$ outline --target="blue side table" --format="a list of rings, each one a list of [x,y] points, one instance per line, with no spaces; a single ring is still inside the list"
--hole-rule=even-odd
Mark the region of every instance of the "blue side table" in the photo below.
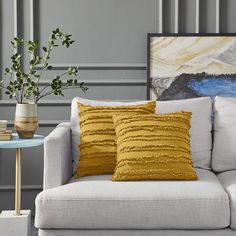
[[[20,139],[17,134],[13,134],[12,137],[13,138],[9,141],[0,141],[0,148],[16,148],[16,161],[15,180],[15,214],[16,216],[20,216],[21,214],[21,148],[33,147],[38,146],[43,144],[44,140],[44,136],[40,135],[34,135],[33,139]]]

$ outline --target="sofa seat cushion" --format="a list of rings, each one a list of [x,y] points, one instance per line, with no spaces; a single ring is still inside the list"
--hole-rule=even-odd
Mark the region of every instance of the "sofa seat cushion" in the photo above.
[[[231,222],[230,227],[235,230],[236,230],[236,170],[232,170],[234,171],[228,171],[218,174],[218,177],[226,192],[228,193],[230,201],[231,218]]]
[[[36,199],[36,227],[43,228],[106,229],[215,229],[228,227],[230,222],[230,213],[228,196],[220,183],[214,173],[207,170],[195,169],[199,178],[197,181],[141,181],[111,182],[111,175],[91,176],[85,177],[75,180],[71,180],[68,184],[41,192]]]

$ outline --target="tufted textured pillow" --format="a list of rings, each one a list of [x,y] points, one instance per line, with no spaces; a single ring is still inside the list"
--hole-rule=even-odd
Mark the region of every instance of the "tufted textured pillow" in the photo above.
[[[155,112],[156,102],[150,102],[145,104],[140,105],[128,106],[97,106],[85,105],[81,103],[78,103],[79,114],[80,118],[80,145],[79,143],[80,157],[79,162],[77,167],[76,176],[79,177],[90,175],[109,174],[114,173],[114,171],[116,160],[117,148],[115,140],[116,138],[115,131],[113,126],[113,122],[112,115],[129,115],[133,116],[145,114],[154,114]]]
[[[150,102],[151,101],[144,100],[146,101],[134,101],[130,102],[126,101],[106,101],[92,100],[79,97],[75,97],[72,101],[71,106],[71,135],[72,149],[73,169],[73,174],[75,174],[79,160],[80,155],[78,145],[80,142],[80,119],[78,106],[78,102],[85,105],[98,106],[129,106],[146,104]]]
[[[114,116],[114,125],[117,138],[117,162],[115,172],[112,178],[113,181],[136,180],[161,179],[192,180],[196,180],[197,176],[192,166],[191,152],[190,147],[190,137],[189,130],[190,128],[191,112],[177,112],[163,115],[154,115],[122,116]]]

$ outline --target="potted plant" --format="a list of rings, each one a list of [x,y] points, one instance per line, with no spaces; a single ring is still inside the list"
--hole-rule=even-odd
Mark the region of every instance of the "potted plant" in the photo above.
[[[0,81],[0,88],[3,89],[10,99],[14,98],[16,101],[15,124],[14,122],[15,129],[20,138],[32,138],[38,126],[37,103],[43,98],[50,95],[60,95],[64,97],[63,90],[71,88],[80,88],[84,93],[87,89],[82,82],[78,82],[74,76],[77,76],[78,71],[78,67],[70,67],[64,72],[52,78],[50,83],[40,88],[40,82],[43,77],[45,72],[54,68],[49,63],[50,57],[53,50],[60,45],[68,48],[75,42],[71,39],[71,35],[63,33],[58,27],[56,30],[53,30],[46,47],[42,47],[43,55],[41,56],[36,55],[36,51],[39,49],[39,45],[38,41],[26,41],[21,38],[15,37],[11,44],[15,48],[25,45],[30,55],[29,64],[29,68],[27,72],[23,70],[22,63],[22,54],[16,52],[11,58],[11,66],[5,69],[5,73],[6,79]],[[43,65],[41,71],[35,70],[35,66],[39,65]]]

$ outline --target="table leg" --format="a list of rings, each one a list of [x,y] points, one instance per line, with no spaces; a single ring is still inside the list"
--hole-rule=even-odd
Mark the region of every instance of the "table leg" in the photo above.
[[[21,201],[21,150],[22,149],[18,148],[16,150],[16,158],[15,181],[15,215],[18,216],[20,215]]]

